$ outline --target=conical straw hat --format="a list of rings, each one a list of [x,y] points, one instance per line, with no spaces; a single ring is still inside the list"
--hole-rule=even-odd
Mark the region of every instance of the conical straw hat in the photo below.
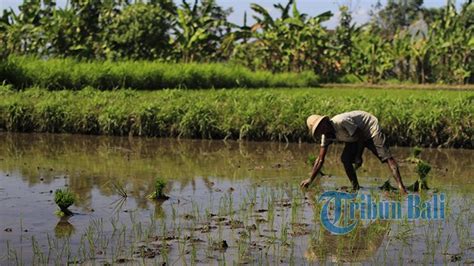
[[[310,130],[312,136],[314,136],[314,134],[317,128],[322,120],[327,118],[328,120],[329,118],[328,116],[312,115],[308,117],[306,122],[309,130]]]

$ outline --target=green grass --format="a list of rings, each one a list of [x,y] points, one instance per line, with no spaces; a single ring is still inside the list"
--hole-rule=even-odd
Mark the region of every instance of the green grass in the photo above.
[[[66,215],[70,215],[73,213],[68,210],[68,208],[72,205],[73,205],[75,201],[75,197],[73,193],[70,190],[66,189],[57,189],[55,192],[54,196],[54,200],[55,202],[58,206],[60,208],[61,216]]]
[[[102,90],[108,90],[118,88],[132,88],[138,90],[152,90],[168,88],[198,89],[205,88],[227,88],[244,87],[248,88],[271,87],[300,87],[317,86],[318,78],[313,72],[294,73],[283,73],[273,74],[268,71],[253,71],[241,66],[221,63],[195,64],[164,63],[156,61],[120,61],[116,62],[108,61],[81,62],[71,59],[56,59],[42,60],[31,57],[11,57],[0,63],[0,82],[13,85],[17,89],[36,86],[52,90],[63,89],[79,90],[86,86],[90,86]]]
[[[421,179],[425,179],[427,176],[431,169],[431,167],[428,163],[421,160],[417,163],[416,167],[416,171],[420,178]]]
[[[142,91],[126,90],[104,91],[88,88],[78,91],[50,91],[43,89],[33,88],[18,92],[4,85],[0,90],[0,128],[7,131],[69,133],[197,138],[296,141],[311,141],[305,122],[308,115],[316,113],[332,116],[339,113],[352,110],[366,110],[377,116],[390,143],[405,146],[435,146],[472,148],[474,131],[473,123],[474,105],[474,91],[426,91],[404,90],[346,89],[267,89],[191,90],[176,90]]]
[[[150,197],[148,198],[160,200],[167,199],[169,198],[164,194],[164,190],[167,184],[165,180],[161,178],[156,178],[154,184],[154,192],[148,196]]]

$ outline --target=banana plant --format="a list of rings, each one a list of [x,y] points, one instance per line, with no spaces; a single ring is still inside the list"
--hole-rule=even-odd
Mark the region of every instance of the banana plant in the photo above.
[[[42,10],[40,1],[26,1],[18,7],[20,11],[17,15],[11,8],[9,12],[4,13],[3,24],[5,28],[5,32],[3,33],[6,37],[7,41],[6,46],[11,53],[30,54],[37,54],[41,51],[40,49],[44,43],[44,39],[41,33],[41,18],[44,11]]]
[[[453,2],[449,1],[440,20],[436,20],[432,25],[433,37],[432,43],[436,49],[431,59],[436,70],[441,79],[446,82],[454,82],[463,83],[468,79],[472,79],[473,73],[472,53],[474,49],[472,47],[472,38],[474,31],[474,24],[471,22],[474,15],[474,8],[471,0],[462,6],[461,10],[458,14]]]
[[[184,62],[200,61],[211,58],[216,55],[220,41],[230,30],[230,24],[227,23],[226,16],[231,11],[222,9],[216,5],[215,0],[204,0],[200,2],[196,0],[192,6],[184,0],[181,6],[177,11],[177,19],[173,26],[173,34],[175,37],[170,43],[174,47],[177,58]]]
[[[340,15],[340,19],[334,35],[330,42],[332,50],[335,50],[335,64],[333,72],[336,76],[343,74],[354,73],[353,60],[352,56],[352,52],[354,48],[354,39],[360,34],[361,26],[357,26],[353,21],[351,12],[349,10],[348,6],[343,5],[339,7]]]
[[[429,60],[430,42],[426,39],[419,39],[412,43],[410,52],[412,56],[413,62],[414,67],[415,65],[415,73],[418,83],[425,83],[427,79],[427,70],[429,67]]]
[[[333,13],[327,12],[315,17],[309,18],[307,14],[300,13],[296,5],[296,1],[290,0],[285,5],[279,4],[273,6],[280,11],[280,16],[274,19],[266,9],[257,4],[251,4],[251,8],[256,14],[253,16],[256,22],[250,29],[253,39],[251,43],[245,43],[241,45],[243,54],[250,52],[260,55],[258,60],[261,68],[268,69],[274,71],[299,71],[318,68],[323,65],[324,60],[320,60],[324,53],[327,34],[320,24],[331,17]],[[255,56],[248,58],[255,61]],[[235,49],[239,50],[239,46]]]
[[[410,38],[407,32],[399,30],[395,35],[391,43],[392,43],[391,55],[394,61],[394,71],[397,76],[398,80],[403,81],[410,79],[410,75],[411,49],[411,45]]]
[[[384,40],[380,34],[373,34],[373,29],[369,27],[362,31],[355,45],[354,56],[357,63],[356,72],[359,76],[367,75],[369,83],[378,83],[393,66],[393,61],[390,52],[391,47],[389,43]]]

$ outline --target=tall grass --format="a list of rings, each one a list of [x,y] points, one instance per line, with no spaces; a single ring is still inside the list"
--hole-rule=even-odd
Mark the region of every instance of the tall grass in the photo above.
[[[126,90],[104,91],[88,88],[78,91],[50,91],[38,88],[33,88],[18,92],[4,85],[0,90],[0,129],[11,131],[36,132],[60,132],[94,134],[200,138],[296,141],[311,141],[305,122],[306,117],[311,114],[325,114],[330,116],[350,110],[366,110],[377,116],[388,137],[389,143],[405,146],[436,146],[473,148],[474,120],[474,92],[393,90],[386,91],[369,89],[263,89],[195,90],[191,91],[181,90],[141,91]]]
[[[317,86],[318,78],[313,72],[293,73],[280,73],[274,74],[268,71],[253,71],[241,66],[220,63],[198,64],[167,63],[147,61],[121,61],[117,62],[107,61],[81,62],[71,59],[55,59],[43,60],[31,57],[16,57],[12,56],[0,64],[0,81],[12,85],[18,89],[33,86],[37,86],[51,90],[64,89],[78,90],[86,86],[90,86],[102,90],[106,90],[118,88],[131,88],[139,90],[153,90],[167,88],[197,89],[204,88],[226,88],[245,87],[249,88],[270,87],[300,87]]]

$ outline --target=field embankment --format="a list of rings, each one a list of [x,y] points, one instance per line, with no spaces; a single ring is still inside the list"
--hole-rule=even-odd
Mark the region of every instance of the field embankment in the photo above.
[[[50,91],[38,88],[17,91],[3,85],[0,89],[0,129],[8,131],[70,133],[116,135],[204,138],[221,139],[226,138],[255,140],[310,141],[305,122],[306,117],[312,113],[332,115],[342,112],[358,109],[369,111],[378,117],[390,143],[405,146],[415,145],[472,148],[474,131],[474,91],[440,91],[349,89],[240,89],[218,90],[174,90],[142,91],[126,90],[104,91],[88,88],[77,91],[66,90],[58,91]]]
[[[0,84],[3,80],[6,84],[10,84],[19,89],[36,86],[52,90],[65,89],[78,90],[88,86],[101,90],[109,90],[119,88],[133,88],[137,90],[153,90],[169,88],[195,89],[210,88],[238,88],[291,87],[308,87],[317,86],[319,78],[312,72],[308,71],[300,73],[272,73],[268,71],[252,71],[242,66],[222,63],[166,63],[155,61],[94,61],[90,62],[71,59],[54,59],[44,60],[28,57],[18,57],[12,56],[0,64]]]

